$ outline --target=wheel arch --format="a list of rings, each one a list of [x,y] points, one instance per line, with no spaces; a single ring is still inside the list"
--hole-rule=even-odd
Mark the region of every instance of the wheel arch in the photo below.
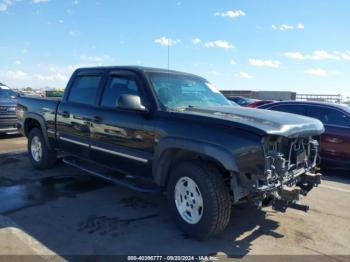
[[[160,186],[165,186],[171,169],[174,164],[182,160],[199,159],[203,160],[209,164],[211,164],[218,168],[224,176],[230,176],[230,172],[238,172],[238,168],[233,154],[224,148],[212,144],[184,139],[172,138],[167,138],[161,141],[160,141],[157,147],[153,161],[152,172],[155,182]]]
[[[23,129],[24,127],[24,133],[26,137],[28,137],[30,132],[33,128],[39,128],[41,131],[44,138],[45,142],[49,148],[51,148],[46,130],[47,130],[44,118],[41,116],[37,114],[33,113],[28,113],[25,118],[24,124]]]

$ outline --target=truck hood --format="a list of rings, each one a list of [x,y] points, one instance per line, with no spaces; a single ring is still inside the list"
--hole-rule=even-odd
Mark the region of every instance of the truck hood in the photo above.
[[[244,129],[248,129],[254,131],[260,135],[266,135],[266,134],[283,136],[288,138],[321,135],[324,131],[324,126],[319,120],[294,114],[261,109],[256,109],[240,107],[216,107],[204,108],[192,107],[194,108],[189,108],[183,113],[219,119],[227,121],[232,124],[232,126]]]
[[[16,106],[17,102],[17,100],[9,97],[0,97],[0,106]]]

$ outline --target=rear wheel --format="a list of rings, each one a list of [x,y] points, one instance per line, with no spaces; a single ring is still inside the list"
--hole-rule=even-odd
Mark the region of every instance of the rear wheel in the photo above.
[[[48,147],[40,129],[38,128],[33,128],[30,132],[28,138],[28,151],[31,162],[34,167],[38,169],[46,169],[54,166],[57,160],[57,156],[55,151],[48,148]]]
[[[222,175],[215,167],[209,166],[200,161],[186,162],[188,161],[177,164],[171,173],[167,188],[167,193],[169,205],[176,223],[185,233],[193,237],[202,239],[212,236],[221,232],[225,229],[229,221],[231,212],[231,201],[229,189],[225,184]]]

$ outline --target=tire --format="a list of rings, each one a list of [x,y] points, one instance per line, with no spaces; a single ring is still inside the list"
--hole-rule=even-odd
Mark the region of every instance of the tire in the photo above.
[[[57,160],[57,155],[55,151],[48,148],[48,147],[41,131],[39,128],[33,128],[30,132],[28,138],[28,146],[27,150],[28,150],[29,157],[34,168],[39,169],[47,169],[52,167],[56,164]],[[42,153],[37,153],[40,155],[39,156],[34,153],[37,152],[39,147]]]
[[[170,174],[167,186],[167,196],[172,215],[179,228],[186,234],[197,239],[205,239],[220,233],[225,229],[229,222],[231,213],[232,204],[228,186],[224,182],[222,175],[215,167],[210,166],[203,162],[197,161],[187,161],[178,163]],[[187,190],[183,191],[182,189],[187,187],[193,189],[193,184],[191,180],[195,183],[196,189],[194,192],[202,196],[202,210],[194,205],[189,207],[187,205],[192,200],[187,196],[186,200],[181,197],[181,192],[187,195]],[[181,212],[182,216],[179,210],[183,210],[185,201],[187,208],[193,208],[189,211]],[[195,216],[188,215],[194,210]],[[198,220],[198,213],[201,218]],[[183,205],[180,204],[182,198]]]

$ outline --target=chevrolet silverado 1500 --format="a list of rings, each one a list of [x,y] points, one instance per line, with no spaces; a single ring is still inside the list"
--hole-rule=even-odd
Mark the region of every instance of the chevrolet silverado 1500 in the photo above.
[[[60,157],[65,163],[112,182],[145,192],[161,192],[167,195],[171,212],[178,226],[190,236],[201,238],[209,237],[224,230],[228,223],[233,205],[246,200],[258,207],[270,205],[277,210],[283,211],[288,207],[304,207],[297,203],[300,194],[304,195],[320,182],[321,175],[315,171],[318,160],[319,136],[325,131],[322,123],[318,120],[286,113],[240,107],[229,101],[210,83],[203,78],[190,74],[167,70],[141,67],[97,67],[79,69],[74,72],[60,101],[20,97],[17,106],[18,129],[28,138],[28,151],[33,166],[40,169],[51,168]]]

